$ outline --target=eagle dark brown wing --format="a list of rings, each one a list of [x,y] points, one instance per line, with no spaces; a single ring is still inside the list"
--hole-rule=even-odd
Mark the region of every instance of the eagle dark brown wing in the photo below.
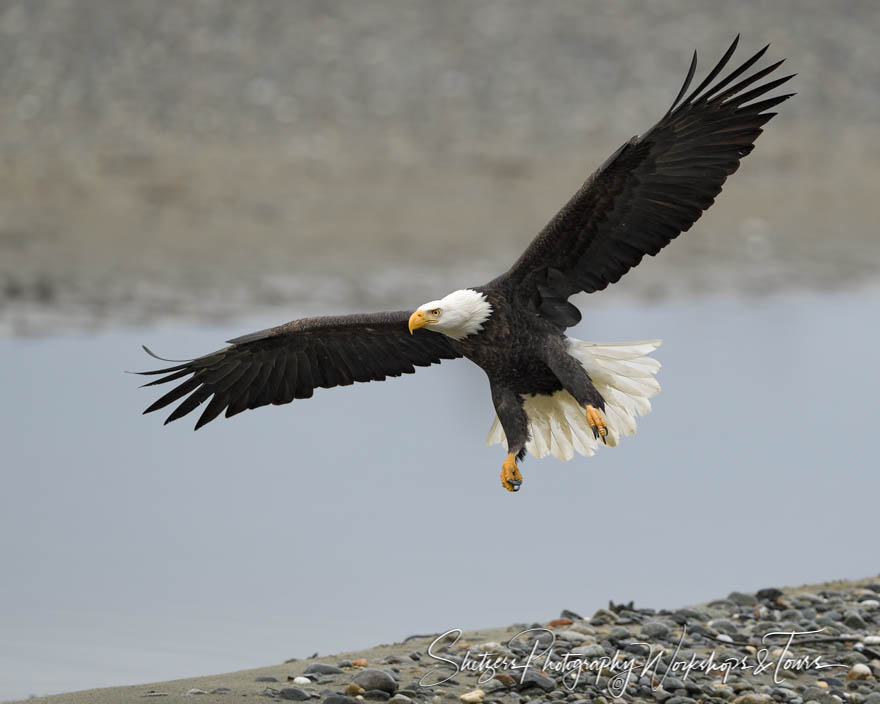
[[[415,371],[415,366],[425,366],[461,356],[453,350],[445,336],[424,330],[417,330],[411,336],[407,324],[410,312],[387,312],[372,314],[307,318],[230,340],[230,346],[207,355],[169,367],[139,374],[164,376],[145,385],[150,386],[185,379],[144,411],[153,412],[186,397],[166,419],[166,423],[186,415],[210,399],[196,424],[195,430],[225,411],[226,417],[268,404],[285,404],[295,399],[312,397],[315,387],[328,388],[360,382],[377,381]]]
[[[537,236],[510,270],[489,284],[513,290],[520,303],[536,309],[539,314],[566,328],[580,321],[580,312],[566,299],[574,293],[598,291],[617,281],[647,254],[654,255],[680,233],[689,229],[719,194],[727,177],[736,171],[742,158],[751,152],[763,125],[777,113],[767,111],[794,94],[757,99],[790,79],[792,75],[758,83],[781,65],[782,60],[740,79],[764,54],[767,46],[725,77],[713,83],[733,54],[740,37],[736,38],[721,60],[697,88],[684,98],[696,70],[696,52],[680,93],[665,116],[646,133],[627,142],[606,161]]]

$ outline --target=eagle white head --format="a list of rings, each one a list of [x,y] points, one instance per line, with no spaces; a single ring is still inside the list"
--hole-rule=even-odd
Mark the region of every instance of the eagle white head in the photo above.
[[[409,320],[410,333],[419,328],[427,327],[433,331],[440,332],[455,340],[460,340],[483,329],[483,325],[492,313],[492,307],[488,302],[484,294],[470,289],[462,289],[451,293],[441,299],[424,303],[412,315]]]

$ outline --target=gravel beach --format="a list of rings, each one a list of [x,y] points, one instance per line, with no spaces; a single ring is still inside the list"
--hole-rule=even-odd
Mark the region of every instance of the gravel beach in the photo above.
[[[766,588],[753,593],[736,592],[694,607],[658,609],[613,602],[589,616],[565,610],[541,623],[518,623],[505,627],[474,631],[412,635],[401,642],[360,651],[290,661],[260,669],[160,683],[102,689],[37,698],[28,701],[61,704],[133,702],[156,698],[163,702],[192,701],[226,703],[243,697],[346,704],[362,701],[388,701],[394,704],[440,704],[457,701],[491,704],[529,704],[652,701],[674,704],[711,703],[758,704],[765,702],[836,704],[845,701],[861,704],[880,704],[880,577],[791,588]]]

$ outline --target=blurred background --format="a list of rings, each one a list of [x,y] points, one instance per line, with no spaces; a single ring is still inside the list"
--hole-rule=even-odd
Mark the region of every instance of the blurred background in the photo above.
[[[375,2],[4,0],[0,2],[0,406],[4,487],[0,500],[0,699],[230,670],[394,640],[410,634],[551,618],[563,607],[589,613],[612,599],[668,608],[771,585],[865,576],[878,568],[870,545],[879,480],[873,468],[879,259],[876,208],[880,100],[880,5],[872,1],[582,2],[379,0]],[[784,105],[709,213],[691,231],[601,295],[576,298],[586,315],[574,335],[603,341],[662,337],[663,391],[636,438],[588,460],[527,462],[523,492],[512,498],[497,485],[501,451],[481,445],[493,415],[482,372],[459,361],[402,380],[323,392],[307,403],[252,412],[192,434],[187,420],[168,427],[139,411],[157,396],[121,371],[151,367],[140,342],[174,358],[202,355],[241,333],[316,312],[407,308],[498,275],[608,154],[663,115],[680,87],[695,48],[703,76],[738,32],[743,36],[733,64],[771,42],[766,62],[786,56],[798,96]]]

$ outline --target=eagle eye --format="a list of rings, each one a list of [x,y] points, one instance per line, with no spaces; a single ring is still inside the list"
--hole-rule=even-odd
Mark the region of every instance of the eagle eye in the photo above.
[[[438,308],[436,308],[430,311],[431,315],[435,316],[439,316],[441,312],[442,311]]]

